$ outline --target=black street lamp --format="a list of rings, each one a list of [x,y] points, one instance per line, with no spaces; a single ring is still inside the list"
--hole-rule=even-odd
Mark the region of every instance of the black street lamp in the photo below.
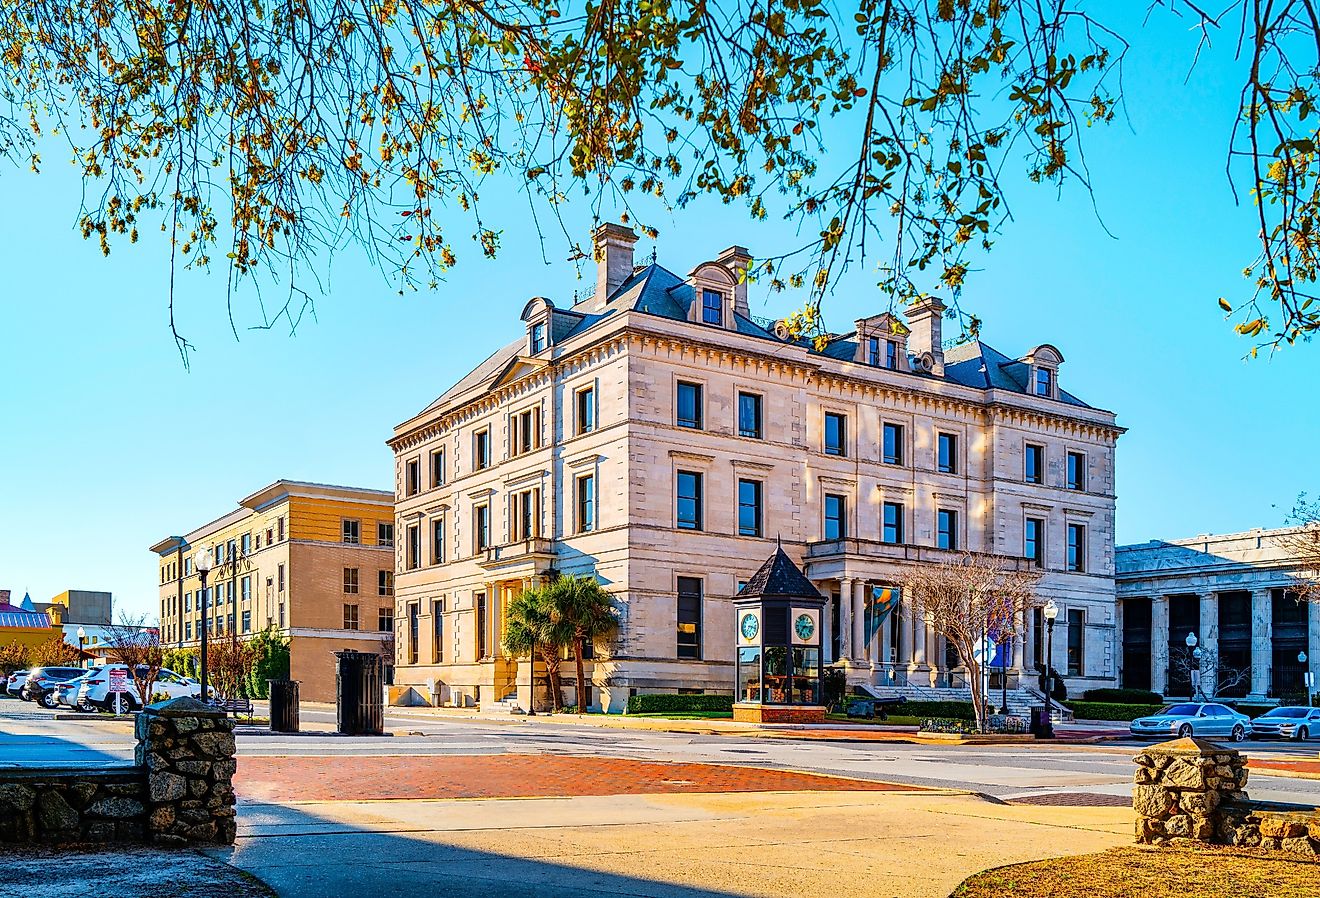
[[[1053,656],[1052,645],[1055,622],[1059,613],[1059,609],[1055,601],[1051,600],[1044,607],[1042,612],[1047,628],[1047,645],[1045,669],[1046,681],[1045,699],[1046,703],[1044,720],[1040,735],[1041,738],[1054,738],[1052,719]]]
[[[1307,698],[1308,707],[1314,706],[1314,697],[1313,693],[1314,677],[1307,665],[1308,657],[1305,651],[1300,651],[1297,657],[1299,664],[1303,666],[1302,676]]]
[[[86,638],[87,638],[85,629],[80,625],[77,631],[77,635],[79,646],[79,665],[86,668],[86,660],[84,656],[85,650]]]
[[[203,545],[194,556],[194,565],[199,574],[201,586],[201,615],[199,632],[200,644],[200,676],[201,690],[200,697],[203,702],[208,701],[208,666],[207,662],[208,646],[208,621],[210,609],[207,599],[207,578],[214,565],[214,557],[210,545]]]

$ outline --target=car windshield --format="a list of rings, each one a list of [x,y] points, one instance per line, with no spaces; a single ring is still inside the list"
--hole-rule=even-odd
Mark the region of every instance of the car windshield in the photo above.
[[[1301,707],[1279,707],[1271,710],[1265,713],[1262,717],[1271,718],[1300,718],[1305,716],[1309,713],[1309,709]]]
[[[1159,714],[1169,716],[1195,716],[1199,712],[1200,706],[1195,704],[1177,704],[1166,706],[1160,710]]]

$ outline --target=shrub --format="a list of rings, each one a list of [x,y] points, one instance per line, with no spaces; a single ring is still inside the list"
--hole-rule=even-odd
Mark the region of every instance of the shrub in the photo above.
[[[626,712],[631,714],[658,713],[725,712],[732,710],[733,696],[724,694],[642,694],[631,696],[628,701]]]
[[[918,732],[962,734],[975,734],[979,732],[975,720],[970,719],[943,717],[924,718]]]
[[[1160,694],[1146,690],[1122,688],[1100,688],[1084,691],[1082,699],[1087,702],[1112,703],[1136,705],[1163,704],[1163,698]]]
[[[826,667],[823,674],[823,694],[824,704],[829,708],[841,707],[844,703],[847,686],[846,681],[846,673],[842,668],[832,667]]]
[[[1253,718],[1265,713],[1275,706],[1269,705],[1262,705],[1235,703],[1229,703],[1229,706],[1236,710]]]
[[[1077,719],[1109,721],[1131,721],[1141,717],[1156,713],[1163,704],[1148,704],[1075,701],[1068,704]]]
[[[885,710],[905,716],[964,719],[974,719],[975,715],[972,703],[960,701],[909,701],[893,706]]]

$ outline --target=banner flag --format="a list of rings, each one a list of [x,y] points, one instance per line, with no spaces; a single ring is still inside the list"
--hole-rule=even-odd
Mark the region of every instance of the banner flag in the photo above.
[[[895,587],[874,586],[866,596],[864,608],[864,643],[869,645],[889,615],[897,609],[901,600],[901,590]]]

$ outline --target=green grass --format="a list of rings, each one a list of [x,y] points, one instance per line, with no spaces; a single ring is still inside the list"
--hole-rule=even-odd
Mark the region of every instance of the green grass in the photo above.
[[[921,717],[902,715],[889,715],[887,719],[882,720],[878,717],[872,719],[862,718],[849,718],[845,713],[827,714],[827,720],[847,723],[886,726],[919,726],[925,718]]]
[[[626,717],[637,718],[683,720],[732,719],[733,715],[732,711],[691,711],[687,712],[678,712],[666,713],[662,712],[646,713],[628,713]]]

